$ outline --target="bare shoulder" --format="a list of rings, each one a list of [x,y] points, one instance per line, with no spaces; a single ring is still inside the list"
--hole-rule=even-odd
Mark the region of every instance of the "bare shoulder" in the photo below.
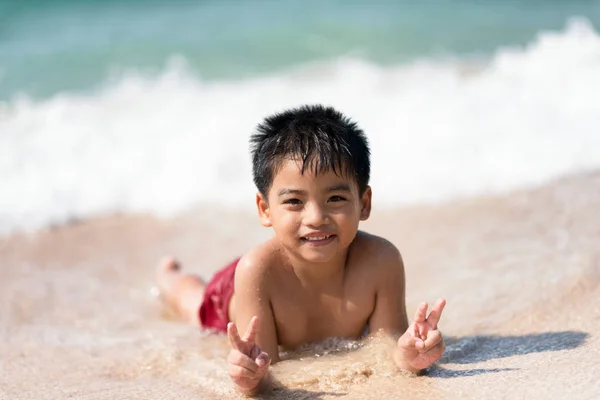
[[[249,287],[256,289],[264,286],[267,282],[268,278],[273,266],[277,264],[277,259],[276,252],[273,251],[273,244],[270,240],[253,248],[249,252],[242,256],[238,263],[236,270],[236,287]]]
[[[388,240],[382,237],[365,232],[359,231],[351,246],[350,250],[353,257],[359,258],[363,261],[368,261],[378,265],[393,261],[397,261],[401,256],[397,247]]]
[[[358,268],[367,270],[369,274],[381,276],[383,278],[392,276],[403,275],[404,268],[401,254],[397,247],[388,240],[382,237],[361,231],[359,231],[350,249],[350,256],[353,262]]]

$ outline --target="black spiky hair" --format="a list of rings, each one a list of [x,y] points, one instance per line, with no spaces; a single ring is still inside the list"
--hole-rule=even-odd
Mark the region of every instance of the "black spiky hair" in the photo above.
[[[338,175],[344,175],[355,179],[361,195],[367,188],[370,176],[370,152],[367,139],[363,131],[355,123],[333,108],[320,105],[306,105],[269,116],[257,126],[257,132],[251,136],[250,144],[253,163],[253,179],[258,190],[266,197],[279,167],[286,158],[300,161],[302,166],[301,172],[310,171],[316,174],[332,170]]]

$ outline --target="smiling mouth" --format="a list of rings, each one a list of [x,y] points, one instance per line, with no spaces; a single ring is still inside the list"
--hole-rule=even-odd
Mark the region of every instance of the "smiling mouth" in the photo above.
[[[323,235],[321,236],[316,236],[306,237],[302,237],[301,239],[308,242],[321,242],[329,239],[335,236],[333,235]]]

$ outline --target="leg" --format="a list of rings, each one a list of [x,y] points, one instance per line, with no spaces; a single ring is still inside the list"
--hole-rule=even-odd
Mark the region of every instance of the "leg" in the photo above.
[[[195,324],[200,324],[198,314],[200,306],[202,302],[205,284],[200,277],[189,274],[185,274],[180,270],[180,266],[174,258],[167,258],[162,261],[157,270],[157,285],[161,296],[167,305],[180,317],[186,321]]]

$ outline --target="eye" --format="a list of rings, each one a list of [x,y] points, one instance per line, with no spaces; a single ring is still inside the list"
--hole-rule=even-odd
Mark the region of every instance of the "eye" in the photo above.
[[[330,198],[330,201],[335,202],[346,201],[347,199],[341,196],[335,195]]]
[[[283,204],[296,205],[300,205],[301,203],[300,199],[292,198],[290,199],[286,199],[283,203]]]

